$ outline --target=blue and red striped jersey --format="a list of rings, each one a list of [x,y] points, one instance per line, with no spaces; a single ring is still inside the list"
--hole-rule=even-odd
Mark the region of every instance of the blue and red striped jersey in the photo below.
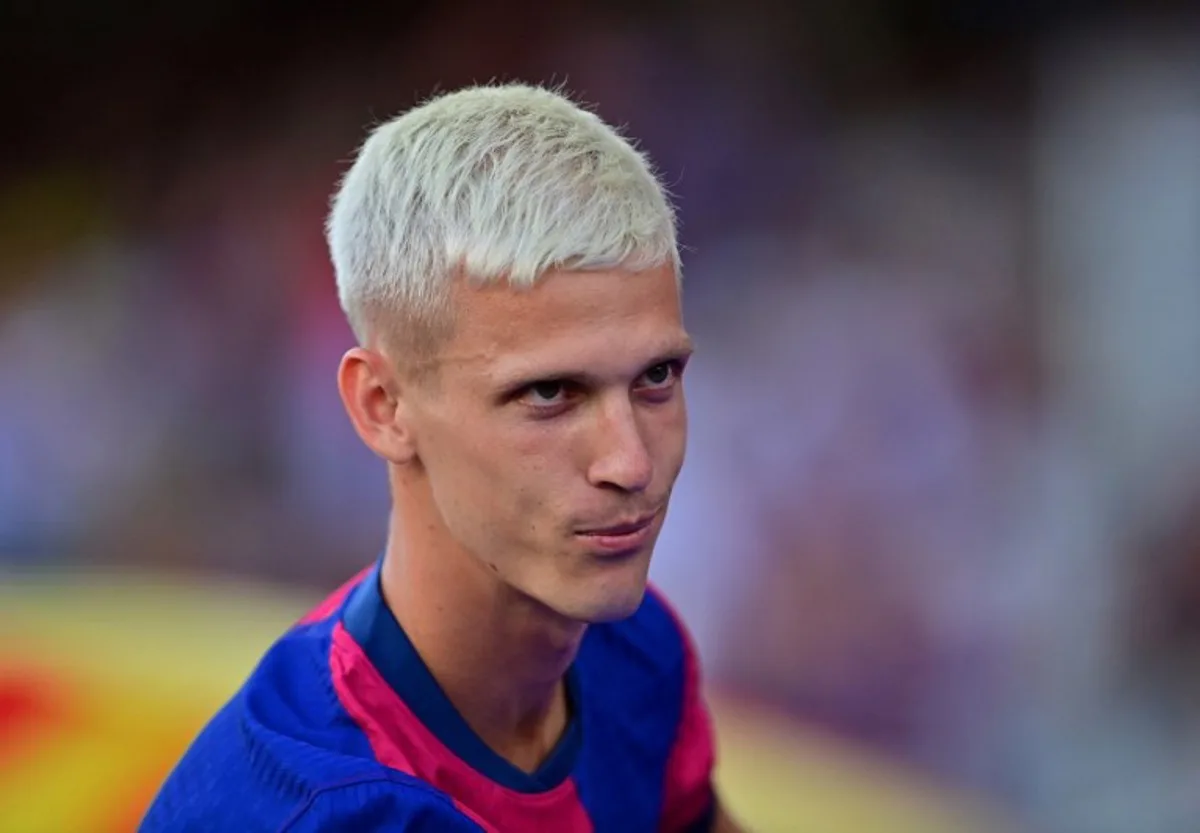
[[[164,784],[140,826],[142,832],[370,831],[379,833],[553,831],[564,833],[620,833],[708,830],[713,817],[713,740],[694,651],[681,622],[653,587],[630,619],[589,627],[566,679],[571,718],[562,739],[535,773],[516,768],[483,743],[450,703],[382,599],[378,561],[315,609],[271,647],[243,686],[201,732]]]

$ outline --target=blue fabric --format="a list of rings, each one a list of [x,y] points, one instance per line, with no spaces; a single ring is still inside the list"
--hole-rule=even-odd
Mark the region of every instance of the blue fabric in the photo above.
[[[625,621],[589,628],[576,660],[584,702],[582,731],[588,753],[582,757],[574,775],[580,798],[598,831],[657,830],[665,787],[665,761],[669,758],[682,714],[684,646],[674,619],[654,594],[648,594],[636,614]]]
[[[568,679],[573,715],[570,729],[546,764],[532,775],[520,772],[483,745],[453,708],[382,601],[374,570],[333,614],[320,621],[295,627],[271,648],[243,686],[201,732],[163,786],[141,824],[141,833],[253,833],[257,831],[361,831],[365,833],[480,833],[480,826],[455,808],[453,798],[426,782],[378,763],[363,731],[342,706],[333,682],[329,659],[334,626],[341,621],[388,683],[450,751],[493,780],[514,790],[513,801],[537,801],[537,791],[551,789],[569,776],[596,833],[650,833],[659,829],[668,760],[678,731],[683,704],[685,644],[674,619],[653,593],[627,621],[589,627]],[[706,830],[712,821],[706,816],[691,830]]]
[[[415,778],[377,764],[365,737],[339,703],[328,668],[332,623],[326,621],[297,629],[275,644],[247,683],[200,733],[161,790],[139,828],[144,833],[249,833],[260,831],[339,830],[479,833],[480,828],[457,812],[449,798]],[[374,822],[382,812],[389,820],[385,826]]]

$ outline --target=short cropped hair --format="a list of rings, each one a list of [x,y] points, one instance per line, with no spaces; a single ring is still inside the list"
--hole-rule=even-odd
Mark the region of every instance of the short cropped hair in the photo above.
[[[416,334],[432,333],[437,322],[446,318],[451,282],[457,275],[478,284],[505,280],[517,287],[530,287],[549,270],[642,269],[669,263],[680,276],[675,213],[671,201],[645,155],[600,118],[555,90],[513,84],[472,87],[441,95],[375,128],[366,140],[335,194],[326,227],[340,303],[358,340],[365,344],[377,328],[413,349]]]

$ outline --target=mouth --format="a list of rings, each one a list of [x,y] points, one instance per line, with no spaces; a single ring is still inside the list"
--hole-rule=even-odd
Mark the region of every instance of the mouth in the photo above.
[[[656,511],[652,513],[604,527],[581,530],[576,533],[591,549],[598,552],[619,554],[639,549],[648,542],[653,530],[654,522],[659,513]]]

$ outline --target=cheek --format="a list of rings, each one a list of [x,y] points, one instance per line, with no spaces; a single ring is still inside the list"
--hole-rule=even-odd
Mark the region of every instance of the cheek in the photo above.
[[[422,454],[431,494],[451,535],[474,552],[494,554],[498,558],[512,547],[522,548],[553,533],[559,523],[556,496],[564,492],[562,473],[567,452],[561,436],[543,426],[507,424],[495,415],[464,409],[439,411],[421,426],[424,436]]]
[[[455,420],[439,419],[435,424],[423,426],[421,453],[427,479],[434,498],[447,523],[456,530],[465,525],[472,526],[491,522],[511,493],[505,480],[505,448],[486,433],[486,426],[465,418]]]
[[[518,432],[501,434],[475,434],[468,443],[461,440],[450,452],[455,455],[455,462],[448,472],[450,476],[444,485],[458,494],[458,510],[471,514],[473,520],[465,519],[480,528],[481,534],[503,537],[525,538],[545,531],[554,512],[564,463],[558,454],[547,451],[546,445],[532,442]]]
[[[516,431],[507,438],[511,443],[506,469],[498,475],[512,491],[509,509],[516,514],[524,534],[534,537],[556,534],[571,515],[571,501],[579,495],[583,479],[574,458],[578,455],[578,447],[571,431],[563,430],[564,426],[547,424]]]
[[[545,449],[520,448],[515,450],[504,475],[511,488],[515,511],[523,514],[530,524],[541,523],[541,519],[557,505],[568,485],[565,481],[564,472],[568,464],[565,455],[546,454]]]
[[[654,423],[653,429],[656,433],[655,443],[657,462],[664,473],[673,479],[681,469],[686,450],[688,426],[686,409],[681,401],[678,408],[664,414],[661,420]]]

